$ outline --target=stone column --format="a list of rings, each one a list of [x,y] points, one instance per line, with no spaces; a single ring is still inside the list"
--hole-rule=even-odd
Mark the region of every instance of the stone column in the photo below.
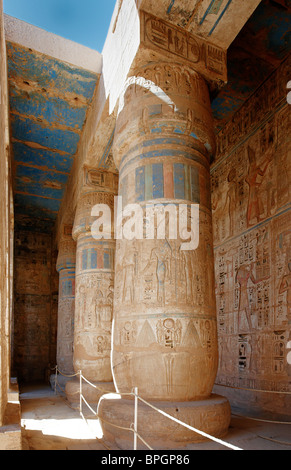
[[[230,406],[225,398],[212,395],[212,390],[217,372],[218,360],[217,329],[214,282],[214,265],[210,192],[210,160],[215,151],[215,140],[208,87],[203,77],[186,65],[179,63],[155,63],[139,69],[128,83],[117,121],[114,146],[114,157],[120,175],[119,194],[123,199],[123,206],[139,203],[146,217],[145,206],[172,204],[179,214],[180,204],[187,205],[189,211],[192,204],[199,205],[199,243],[195,250],[183,251],[184,236],[177,226],[177,237],[170,238],[166,225],[166,234],[158,239],[156,226],[154,239],[117,240],[116,258],[113,347],[112,356],[112,368],[118,393],[126,393],[137,387],[141,396],[181,420],[215,436],[226,434],[230,420]],[[199,436],[161,417],[149,408],[140,406],[139,421],[142,436],[156,447],[158,442],[162,446],[171,442],[193,442],[199,440]],[[103,399],[99,411],[107,420],[110,414],[116,416],[116,422],[131,423],[132,403],[110,401]],[[115,432],[104,424],[104,432]]]
[[[76,244],[72,237],[72,227],[66,226],[64,229],[64,234],[59,243],[59,249],[57,261],[57,270],[59,273],[59,287],[58,310],[58,324],[57,347],[57,364],[59,369],[63,374],[68,375],[74,374],[73,361],[74,318],[75,306],[75,278],[76,256]],[[60,376],[58,380],[65,384],[67,381],[65,377]]]
[[[62,390],[64,390],[67,382],[71,380],[74,373],[73,364],[73,349],[74,327],[75,293],[75,276],[76,254],[76,244],[72,238],[72,226],[65,225],[62,230],[58,247],[58,254],[56,268],[59,274],[58,316],[57,337],[57,361],[58,369],[63,374],[58,374],[58,383]],[[50,377],[50,382],[53,389],[55,388],[55,381],[56,377],[54,373]],[[60,388],[57,389],[60,393]]]
[[[77,244],[75,311],[74,346],[74,372],[82,371],[83,376],[98,388],[93,388],[83,381],[83,393],[88,402],[96,404],[103,393],[100,388],[106,391],[115,390],[113,384],[110,359],[111,349],[111,337],[113,306],[115,243],[114,237],[110,235],[110,239],[97,240],[92,235],[92,226],[96,218],[92,215],[92,209],[98,204],[106,204],[112,211],[112,217],[114,206],[114,192],[116,188],[117,176],[111,173],[85,168],[85,183],[78,203],[73,230],[73,237]],[[75,382],[67,385],[66,389],[67,397],[71,402],[75,402],[79,391],[79,383]]]

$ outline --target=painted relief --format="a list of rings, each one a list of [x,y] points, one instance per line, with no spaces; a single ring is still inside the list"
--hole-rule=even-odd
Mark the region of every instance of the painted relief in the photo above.
[[[271,104],[280,103],[280,91],[282,77],[278,71],[236,115],[232,122],[228,124],[218,137],[219,155],[211,170],[213,220],[215,255],[216,289],[220,360],[219,364],[218,383],[255,389],[284,390],[288,385],[287,344],[291,334],[290,296],[291,250],[290,174],[291,170],[289,129],[290,125],[290,106],[286,105],[271,110]],[[267,97],[259,113],[261,124],[254,110],[262,93]],[[271,86],[275,86],[270,96],[264,94]],[[244,129],[244,141],[240,142],[240,129]],[[283,77],[286,70],[286,63],[281,66]],[[268,112],[268,118],[263,120],[265,112]],[[237,132],[232,135],[235,124]]]
[[[142,37],[147,47],[154,47],[155,49],[164,51],[180,59],[183,59],[195,65],[196,69],[200,72],[209,75],[218,77],[224,81],[226,78],[226,52],[222,49],[204,40],[200,36],[195,36],[182,29],[144,12],[141,12],[143,33]]]

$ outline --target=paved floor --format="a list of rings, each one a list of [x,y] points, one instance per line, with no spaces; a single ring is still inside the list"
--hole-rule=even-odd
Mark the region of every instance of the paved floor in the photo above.
[[[85,421],[80,417],[79,412],[71,407],[64,397],[56,396],[50,387],[36,387],[21,390],[20,395],[22,418],[23,450],[97,450],[101,451],[116,450],[109,447],[102,439],[102,432],[97,419],[90,419]],[[224,440],[244,450],[291,450],[291,426],[287,424],[270,423],[233,416],[228,436]],[[227,450],[218,443],[206,442],[202,444],[189,445],[182,450]]]

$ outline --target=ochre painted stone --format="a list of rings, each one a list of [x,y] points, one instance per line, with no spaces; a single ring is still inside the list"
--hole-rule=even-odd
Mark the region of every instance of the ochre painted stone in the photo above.
[[[57,270],[59,273],[59,289],[58,312],[58,327],[57,350],[57,364],[60,371],[64,374],[74,374],[73,361],[74,320],[75,306],[75,276],[76,254],[76,244],[71,237],[63,237],[59,244],[59,250],[57,262]]]
[[[96,240],[91,233],[92,225],[96,217],[92,217],[92,209],[98,204],[106,204],[113,209],[114,201],[114,191],[115,179],[113,174],[91,170],[85,168],[85,182],[82,194],[77,208],[73,230],[73,237],[77,244],[76,264],[75,309],[74,332],[74,355],[73,360],[75,373],[81,371],[84,378],[99,387],[99,383],[103,384],[103,390],[109,390],[113,389],[110,357],[111,353],[111,336],[113,309],[115,246],[115,240]],[[86,383],[84,383],[83,393],[90,402],[98,402],[98,397],[105,393],[95,389]],[[67,397],[76,401],[75,396],[79,389],[79,379],[77,378],[66,386]]]
[[[225,437],[228,431],[230,420],[230,405],[226,398],[216,395],[212,395],[207,399],[194,402],[173,402],[175,403],[163,402],[153,403],[163,412],[198,430],[202,430],[209,435],[219,438]],[[139,402],[138,409],[138,432],[148,445],[155,450],[170,449],[176,449],[184,446],[190,443],[199,443],[205,441],[205,437],[173,421],[167,417],[160,414],[154,409],[143,403]],[[103,432],[103,439],[107,442],[112,445],[113,443],[122,449],[131,449],[133,445],[133,433],[129,431],[118,429],[118,433],[113,425],[130,429],[134,420],[134,401],[123,399],[110,399],[110,396],[105,395],[100,401],[98,407],[98,415],[102,417],[104,421],[101,420]],[[147,447],[140,441],[138,441],[138,449],[147,449]]]
[[[218,354],[212,234],[212,220],[210,194],[210,160],[215,151],[215,146],[208,88],[203,78],[190,68],[180,64],[158,63],[139,69],[127,83],[117,122],[114,146],[114,158],[120,174],[119,191],[124,208],[129,204],[138,204],[147,223],[143,228],[145,232],[149,220],[146,205],[171,205],[178,210],[180,204],[185,204],[189,213],[191,205],[198,207],[199,225],[192,228],[199,237],[199,243],[190,251],[182,250],[184,233],[177,229],[177,236],[172,236],[168,230],[172,219],[165,223],[165,236],[157,237],[159,226],[155,226],[154,235],[150,240],[142,236],[136,240],[118,239],[116,247],[114,314],[114,326],[112,344],[112,369],[117,390],[121,394],[130,392],[136,386],[140,396],[173,414],[176,404],[181,411],[181,419],[188,423],[195,423],[202,432],[208,428],[215,437],[226,433],[230,419],[230,408],[227,400],[219,398],[219,403],[211,398],[218,365]],[[168,444],[172,424],[153,413],[143,410],[139,415],[139,425],[150,440],[158,436],[161,448]],[[100,400],[100,417],[107,420],[109,414],[120,423],[124,421],[123,400]],[[172,438],[177,444],[193,442],[198,439],[183,430]],[[120,433],[104,424],[109,440]]]
[[[290,106],[286,101],[286,85],[290,72],[290,61],[286,61],[239,111],[218,135],[218,154],[211,171],[214,243],[215,249],[216,290],[220,359],[216,383],[220,385],[216,390],[227,395],[236,409],[249,415],[279,420],[290,421],[291,412],[290,387],[291,370],[288,355],[291,345],[291,314],[290,283],[291,279],[290,188],[291,161],[290,156]]]
[[[129,86],[124,96],[124,107],[118,118],[114,146],[114,157],[120,172],[119,196],[123,196],[123,204],[139,203],[144,210],[146,203],[155,204],[200,204],[199,247],[193,251],[181,251],[182,238],[178,235],[176,241],[166,237],[160,240],[121,240],[117,241],[116,260],[113,349],[113,371],[119,392],[127,392],[137,385],[143,396],[156,400],[183,401],[202,399],[210,396],[216,375],[218,358],[216,317],[214,287],[214,261],[213,257],[209,165],[210,155],[215,149],[208,88],[204,80],[189,67],[165,63],[152,65],[137,71],[138,82]],[[141,77],[156,85],[150,90],[142,85]],[[165,103],[166,97],[172,104]]]

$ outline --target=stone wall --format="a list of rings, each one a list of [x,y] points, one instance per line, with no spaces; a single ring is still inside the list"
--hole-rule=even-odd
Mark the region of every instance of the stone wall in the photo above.
[[[10,380],[10,329],[12,309],[11,270],[11,258],[10,243],[12,236],[12,225],[13,219],[11,203],[10,169],[9,158],[9,135],[7,77],[6,54],[3,19],[3,12],[2,1],[0,1],[0,192],[1,196],[0,213],[1,226],[0,227],[0,428],[3,424],[5,411],[7,402],[7,396]]]
[[[216,383],[224,386],[222,392],[230,398],[233,407],[253,415],[276,416],[284,419],[291,416],[290,395],[275,393],[252,392],[256,390],[282,392],[290,391],[291,367],[287,360],[291,337],[291,316],[290,293],[291,271],[291,249],[290,174],[291,170],[290,107],[287,103],[287,84],[290,76],[290,60],[282,65],[242,107],[217,137],[218,149],[217,159],[212,166],[212,196],[216,275],[216,292],[220,355],[219,370]],[[218,387],[220,394],[223,388]]]
[[[36,233],[25,231],[15,231],[15,265],[14,288],[14,351],[13,372],[20,382],[43,382],[47,380],[49,363],[54,367],[56,360],[56,340],[58,293],[58,276],[56,270],[56,256],[52,246],[52,239],[50,234]]]

